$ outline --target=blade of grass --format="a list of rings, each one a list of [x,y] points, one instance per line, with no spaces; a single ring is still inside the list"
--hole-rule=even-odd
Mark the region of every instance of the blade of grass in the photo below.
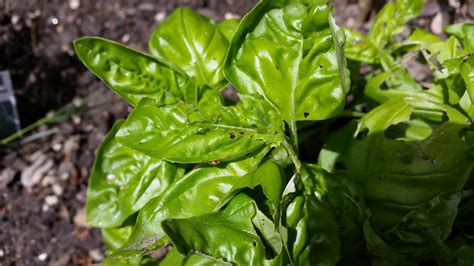
[[[31,124],[25,127],[13,134],[1,140],[0,141],[0,145],[7,145],[16,140],[22,137],[27,133],[43,125],[50,123],[63,121],[69,118],[73,115],[83,114],[90,111],[97,109],[115,102],[116,100],[110,100],[102,102],[94,106],[88,108],[84,103],[90,102],[86,100],[93,98],[100,92],[96,91],[84,97],[79,100],[80,104],[72,102],[51,113]],[[23,141],[21,144],[27,143],[29,141]]]

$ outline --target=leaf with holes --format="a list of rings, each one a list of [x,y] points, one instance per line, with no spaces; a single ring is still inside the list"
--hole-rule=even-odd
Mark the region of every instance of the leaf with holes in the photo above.
[[[400,221],[412,210],[443,193],[460,191],[464,186],[472,170],[474,162],[469,155],[471,145],[465,141],[465,136],[469,131],[469,124],[465,116],[455,109],[447,105],[434,103],[418,98],[406,98],[402,100],[389,101],[373,110],[361,119],[343,158],[345,166],[356,179],[363,189],[367,206],[371,213],[370,223],[373,230],[378,233],[388,230],[396,225]],[[401,240],[400,244],[407,243]]]
[[[176,102],[181,98],[186,90],[188,79],[174,68],[147,55],[133,50],[115,42],[97,37],[84,37],[74,41],[74,47],[77,54],[87,68],[106,83],[109,87],[134,106],[143,98],[151,98],[164,104],[168,104]]]
[[[248,96],[242,96],[240,101],[237,105],[228,107],[221,106],[219,97],[213,90],[207,90],[203,97],[197,105],[189,104],[182,102],[171,105],[163,106],[158,105],[153,101],[148,99],[141,101],[118,132],[117,137],[118,141],[154,158],[175,162],[188,163],[219,161],[228,161],[244,157],[248,154],[264,146],[278,146],[285,141],[282,122],[278,113],[264,100],[260,97]]]
[[[260,94],[273,104],[280,112],[284,120],[294,129],[296,121],[305,120],[322,120],[336,115],[342,110],[345,96],[349,86],[348,73],[341,47],[344,40],[344,34],[334,23],[329,6],[319,1],[315,2],[293,1],[275,1],[263,0],[251,12],[244,17],[232,39],[225,64],[225,75],[241,94]]]

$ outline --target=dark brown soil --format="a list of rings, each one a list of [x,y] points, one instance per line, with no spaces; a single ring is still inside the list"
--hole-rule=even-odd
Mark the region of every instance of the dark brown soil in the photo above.
[[[88,265],[102,261],[105,251],[98,230],[89,228],[85,222],[84,209],[88,175],[94,156],[94,152],[104,135],[115,120],[126,116],[129,110],[127,105],[111,92],[96,78],[85,69],[75,56],[70,42],[79,36],[96,35],[122,42],[136,49],[145,50],[149,35],[162,19],[178,6],[189,6],[219,21],[226,17],[245,14],[258,0],[158,0],[154,1],[124,0],[100,0],[96,1],[80,0],[0,0],[0,70],[11,71],[22,126],[29,125],[49,112],[72,102],[76,106],[82,106],[86,112],[69,114],[60,122],[42,126],[15,148],[0,150],[0,265]],[[415,24],[438,31],[440,26],[433,23],[435,16],[442,16],[441,25],[455,21],[474,19],[474,3],[467,1],[447,1],[429,1],[423,16]],[[367,9],[361,3],[365,1],[337,0],[336,5],[336,17],[339,24],[365,29],[382,1],[368,1]]]

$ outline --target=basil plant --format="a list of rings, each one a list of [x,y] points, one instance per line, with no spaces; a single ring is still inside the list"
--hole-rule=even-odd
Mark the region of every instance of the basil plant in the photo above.
[[[148,53],[136,51],[113,41],[97,37],[83,37],[74,42],[76,53],[87,68],[133,107],[127,119],[116,121],[98,149],[89,182],[87,198],[87,219],[91,226],[100,228],[108,251],[104,265],[365,265],[409,265],[427,262],[470,265],[474,261],[471,230],[473,226],[472,176],[474,134],[471,127],[473,91],[472,24],[455,24],[447,30],[454,36],[445,41],[418,28],[403,42],[396,42],[405,24],[420,13],[424,4],[421,0],[398,0],[385,6],[376,18],[369,36],[335,25],[331,8],[324,0],[262,0],[241,20],[225,20],[218,23],[187,8],[177,8],[151,35]],[[402,65],[403,55],[420,52],[432,69],[434,78],[430,88],[424,88]],[[370,64],[374,72],[361,81],[350,74],[349,67],[355,74],[361,64]],[[222,90],[235,87],[235,97],[223,98]],[[321,140],[325,145],[307,145],[316,139]],[[354,100],[345,102],[349,93]]]

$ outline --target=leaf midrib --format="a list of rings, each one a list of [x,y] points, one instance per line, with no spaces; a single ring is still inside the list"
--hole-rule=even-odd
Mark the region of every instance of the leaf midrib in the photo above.
[[[192,42],[191,44],[187,41],[191,39],[190,36],[189,30],[184,20],[184,14],[185,10],[183,9],[180,14],[181,22],[184,30],[185,36],[186,37],[182,39],[186,44],[186,45],[191,52],[191,56],[194,62],[196,62],[195,68],[201,78],[202,83],[208,83],[207,78],[203,70],[204,69],[204,65],[202,60],[200,56],[195,56],[199,54]],[[216,30],[215,28],[212,34],[213,34],[209,40],[211,43],[214,37],[214,34],[216,34]],[[206,55],[207,54],[207,50],[209,46],[208,42],[205,47],[206,52],[203,52],[202,56]],[[196,77],[198,77],[197,73],[196,72]]]

